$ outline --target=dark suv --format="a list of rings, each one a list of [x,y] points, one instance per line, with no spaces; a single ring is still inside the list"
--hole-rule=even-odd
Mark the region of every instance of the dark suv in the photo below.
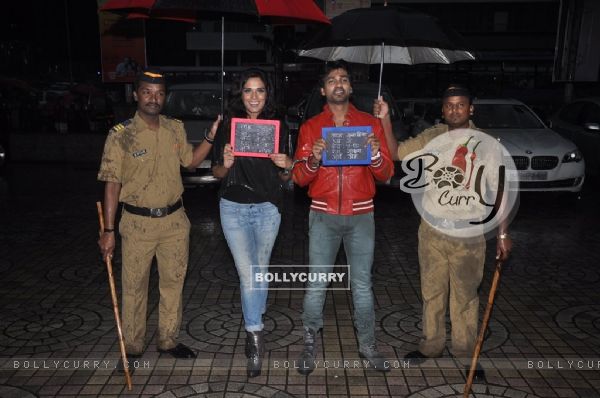
[[[205,133],[216,119],[217,115],[221,112],[221,87],[219,83],[186,83],[169,85],[169,91],[165,103],[164,114],[182,120],[186,129],[188,141],[195,146],[203,141]],[[195,171],[182,169],[183,184],[189,185],[217,183],[218,179],[213,176],[211,168],[211,156],[201,163]],[[230,87],[226,86],[226,98]]]

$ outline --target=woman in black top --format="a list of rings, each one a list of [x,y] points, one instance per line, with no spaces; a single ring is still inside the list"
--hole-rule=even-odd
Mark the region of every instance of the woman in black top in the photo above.
[[[289,180],[293,163],[291,158],[285,154],[285,145],[287,141],[287,130],[283,121],[280,125],[280,144],[279,153],[270,154],[268,158],[234,156],[230,142],[230,133],[231,118],[270,119],[275,118],[275,106],[272,86],[265,72],[258,69],[250,69],[243,72],[230,101],[228,115],[217,134],[213,159],[219,159],[213,166],[213,176],[222,179],[220,191],[220,214],[223,231],[229,247],[233,256],[240,280],[240,288],[242,308],[247,335],[245,351],[248,359],[247,366],[248,378],[260,375],[264,348],[262,316],[266,309],[268,283],[256,274],[264,274],[268,269],[272,249],[277,236],[281,218],[280,210],[283,194],[283,184]]]

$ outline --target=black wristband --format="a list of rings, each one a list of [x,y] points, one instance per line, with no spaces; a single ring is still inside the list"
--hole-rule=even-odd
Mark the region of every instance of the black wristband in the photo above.
[[[205,132],[204,137],[205,140],[210,144],[214,144],[214,138],[212,139],[208,137],[208,132]]]
[[[103,231],[105,233],[113,233],[115,230],[114,229],[104,228]]]

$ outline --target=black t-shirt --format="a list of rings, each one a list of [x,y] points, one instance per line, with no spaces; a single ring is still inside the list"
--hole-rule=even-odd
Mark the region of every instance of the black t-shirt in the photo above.
[[[276,166],[270,158],[247,157],[237,156],[232,167],[222,181],[219,196],[225,199],[239,203],[255,203],[270,202],[281,208],[283,193],[283,183],[278,174],[282,169]],[[223,152],[225,144],[230,143],[230,120],[228,117],[218,128],[213,147],[213,165],[223,165]],[[279,153],[287,153],[288,141],[288,130],[285,122],[280,122]]]

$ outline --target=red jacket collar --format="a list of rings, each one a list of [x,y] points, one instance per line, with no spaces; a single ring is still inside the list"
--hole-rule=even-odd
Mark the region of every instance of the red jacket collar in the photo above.
[[[350,102],[349,103],[347,112],[345,116],[345,121],[349,123],[352,119],[353,115],[360,111]],[[323,107],[323,111],[324,115],[331,119],[333,118],[333,113],[330,108],[329,104],[325,103]]]

